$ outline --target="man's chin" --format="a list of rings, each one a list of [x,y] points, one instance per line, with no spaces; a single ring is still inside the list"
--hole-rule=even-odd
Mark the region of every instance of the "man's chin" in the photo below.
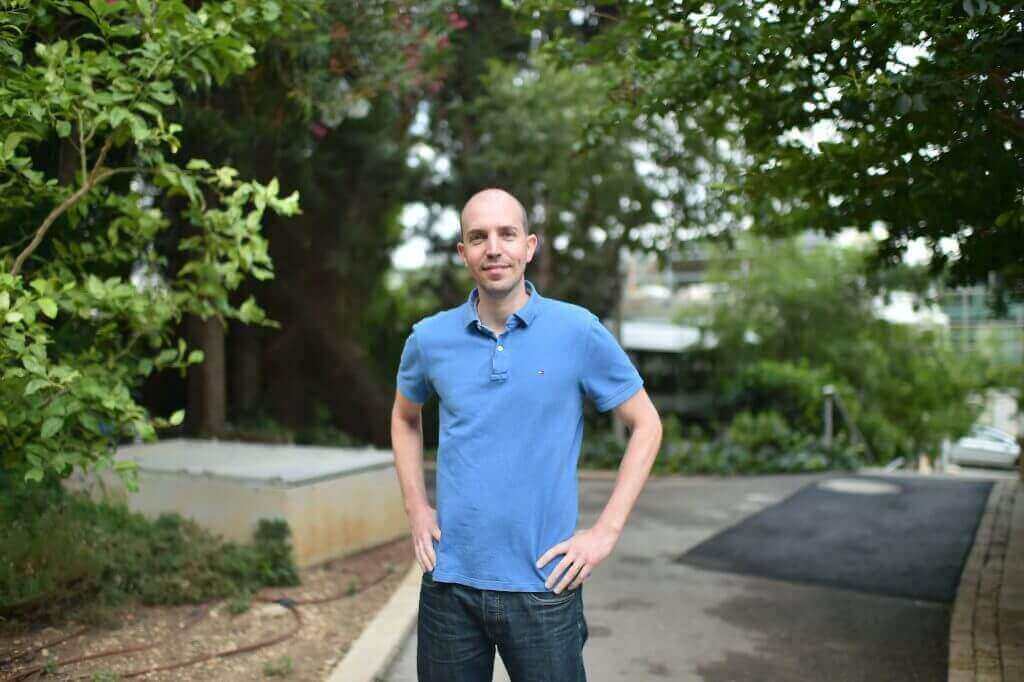
[[[503,298],[514,292],[518,287],[523,285],[523,276],[521,275],[517,278],[512,280],[505,278],[495,281],[486,279],[477,281],[478,287],[485,292],[492,298]]]

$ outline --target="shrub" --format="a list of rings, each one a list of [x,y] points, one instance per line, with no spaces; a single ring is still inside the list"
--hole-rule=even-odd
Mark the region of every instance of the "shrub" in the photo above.
[[[145,604],[192,603],[254,591],[265,585],[293,585],[299,583],[289,540],[290,531],[284,520],[260,520],[252,545],[227,542],[176,514],[164,514],[153,522],[121,505],[92,502],[83,496],[45,486],[39,491],[13,493],[29,502],[23,507],[3,509],[0,522],[0,618],[13,621],[50,620],[66,610],[114,606],[135,598]]]

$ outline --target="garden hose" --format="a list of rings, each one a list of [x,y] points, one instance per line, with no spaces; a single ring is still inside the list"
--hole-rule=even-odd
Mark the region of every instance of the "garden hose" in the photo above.
[[[388,570],[357,590],[340,592],[326,597],[307,599],[296,599],[282,596],[275,598],[256,596],[252,599],[264,603],[276,603],[286,608],[293,615],[294,623],[288,632],[254,643],[181,661],[117,674],[121,678],[129,678],[151,673],[184,667],[211,660],[250,652],[288,640],[300,630],[303,622],[298,606],[323,604],[354,596],[380,583],[394,572]],[[137,653],[157,647],[156,643],[104,651],[29,667],[15,672],[9,679],[13,682],[19,682],[39,673],[79,662],[113,656]],[[78,636],[84,633],[84,629],[6,659],[12,662],[38,651]],[[209,614],[208,603],[197,608],[198,614],[193,616],[181,629],[186,632],[205,618]],[[92,677],[92,673],[84,673],[74,679],[88,679]]]

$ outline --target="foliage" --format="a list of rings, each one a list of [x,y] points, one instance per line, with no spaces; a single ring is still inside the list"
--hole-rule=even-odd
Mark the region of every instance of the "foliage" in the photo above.
[[[738,414],[730,426],[717,436],[710,438],[693,426],[685,436],[677,418],[673,414],[664,418],[662,447],[652,469],[653,474],[707,474],[716,475],[798,473],[840,469],[852,470],[864,464],[863,450],[840,438],[829,447],[823,446],[814,436],[793,431],[780,414],[769,411],[756,414],[745,412]],[[618,469],[626,444],[617,439],[611,431],[600,431],[584,438],[582,466],[591,469]]]
[[[63,475],[75,466],[110,466],[114,446],[122,438],[155,439],[155,428],[181,423],[181,409],[168,419],[153,418],[133,399],[132,388],[156,369],[184,369],[204,358],[172,333],[183,314],[237,319],[243,323],[271,324],[252,297],[234,306],[228,296],[248,277],[265,280],[274,275],[261,225],[265,213],[297,214],[297,194],[280,198],[278,182],[243,181],[231,166],[215,166],[200,158],[174,159],[182,126],[171,120],[182,93],[219,84],[253,67],[254,43],[274,31],[284,31],[307,11],[309,3],[206,2],[194,10],[182,0],[8,2],[0,18],[0,228],[0,312],[4,322],[0,336],[0,442],[4,451],[3,466],[37,482],[50,473]],[[178,258],[174,270],[154,245],[170,239]],[[169,230],[177,221],[188,227],[179,234]]]
[[[737,411],[773,409],[781,413],[790,427],[812,433],[819,430],[823,388],[832,384],[848,413],[866,437],[876,461],[937,451],[940,440],[962,436],[978,414],[970,399],[993,381],[986,364],[979,358],[956,353],[940,330],[890,323],[876,315],[877,298],[862,273],[870,253],[828,245],[810,247],[793,240],[762,240],[742,239],[738,251],[720,250],[712,259],[707,280],[721,292],[710,305],[706,330],[716,338],[714,391],[719,398],[719,418],[727,422]],[[836,427],[846,428],[837,410]]]
[[[233,407],[262,411],[297,432],[310,427],[317,403],[327,406],[336,427],[381,446],[387,442],[386,413],[392,399],[394,368],[407,325],[400,336],[389,331],[394,324],[385,280],[393,250],[402,241],[402,206],[422,199],[421,184],[428,184],[429,168],[409,163],[417,140],[411,132],[416,116],[438,92],[454,64],[452,44],[468,31],[467,20],[444,1],[322,0],[308,21],[289,32],[278,34],[256,49],[257,67],[214,91],[184,98],[182,109],[182,152],[237,167],[245,175],[260,179],[279,176],[286,191],[298,190],[302,198],[302,217],[266,220],[275,271],[274,281],[244,284],[238,295],[255,295],[282,328],[275,332],[245,330],[227,342],[246,336],[252,365],[259,365],[263,381],[247,390],[244,399],[226,407],[229,418],[238,419]],[[260,353],[260,349],[273,346],[273,353]]]
[[[262,412],[257,412],[244,416],[228,427],[224,435],[229,439],[242,441],[283,443],[344,448],[365,447],[365,443],[334,426],[329,409],[324,405],[317,402],[310,425],[297,429],[288,428]]]
[[[509,0],[529,26],[547,30],[549,51],[570,64],[583,63],[613,66],[617,72],[602,127],[612,128],[635,117],[671,113],[695,121],[693,128],[734,148],[744,172],[730,177],[727,189],[758,230],[773,234],[793,234],[812,226],[832,234],[850,225],[865,231],[884,225],[887,235],[878,260],[895,264],[911,239],[922,238],[933,251],[936,269],[947,260],[940,240],[954,239],[960,254],[952,269],[955,282],[984,281],[989,271],[1000,272],[1009,291],[1024,292],[1024,262],[1018,245],[1024,240],[1024,122],[1019,115],[1024,108],[1024,5],[983,0],[832,3],[733,0],[718,3],[678,2],[621,3],[600,7],[581,0]]]
[[[38,621],[56,617],[69,609],[117,605],[134,598],[145,604],[197,603],[214,598],[250,593],[266,585],[297,585],[298,579],[291,552],[288,524],[281,520],[260,520],[251,546],[225,542],[178,515],[164,514],[152,522],[120,505],[93,502],[77,494],[64,494],[56,484],[21,490],[20,506],[5,507],[0,513],[0,618],[17,622]]]
[[[714,155],[713,142],[702,136],[682,138],[673,134],[673,120],[625,120],[589,140],[587,136],[613,86],[613,71],[604,66],[579,63],[564,67],[549,56],[531,50],[531,37],[512,26],[510,14],[495,3],[482,3],[466,13],[475,30],[471,41],[462,36],[452,42],[459,64],[428,109],[430,130],[423,135],[423,145],[445,162],[446,172],[435,172],[421,193],[440,207],[459,210],[469,195],[486,186],[506,187],[524,203],[541,244],[527,274],[544,295],[575,301],[603,316],[614,308],[621,288],[618,259],[621,247],[652,251],[666,249],[677,238],[673,225],[659,219],[667,213],[684,220],[715,220],[721,208],[690,190],[705,175],[689,161]],[[435,286],[445,307],[464,300],[463,281],[450,273],[462,265],[453,255],[456,234],[433,232],[441,214],[440,210],[425,220],[420,230],[440,256]],[[661,173],[661,166],[672,165],[671,173]]]
[[[720,396],[720,402],[740,412],[766,410],[780,415],[788,425],[807,434],[821,431],[822,415],[822,390],[827,384],[836,387],[838,381],[825,370],[811,367],[804,357],[795,363],[781,362],[769,359],[756,361],[738,369],[735,377],[726,380]],[[855,399],[853,390],[843,384],[837,390],[844,402],[849,403]]]

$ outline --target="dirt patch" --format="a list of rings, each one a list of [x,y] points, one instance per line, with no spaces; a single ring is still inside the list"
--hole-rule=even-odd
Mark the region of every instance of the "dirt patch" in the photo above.
[[[362,553],[300,571],[301,585],[293,588],[269,588],[259,592],[258,598],[272,600],[285,597],[295,602],[294,608],[254,600],[249,611],[234,616],[224,601],[200,606],[130,607],[116,614],[118,629],[92,629],[17,661],[16,665],[3,661],[9,656],[76,633],[83,627],[73,621],[25,635],[0,637],[0,679],[14,679],[18,670],[117,649],[154,646],[145,650],[62,665],[37,678],[47,680],[115,680],[130,673],[287,637],[267,646],[174,669],[142,674],[131,679],[168,682],[184,679],[199,681],[232,681],[269,679],[322,680],[391,596],[414,562],[409,539],[403,538]]]

